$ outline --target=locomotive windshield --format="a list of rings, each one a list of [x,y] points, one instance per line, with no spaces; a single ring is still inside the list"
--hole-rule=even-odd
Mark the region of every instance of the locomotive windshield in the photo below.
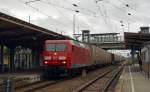
[[[47,44],[47,50],[46,48],[47,51],[56,52],[60,52],[65,51],[66,47],[66,44]]]

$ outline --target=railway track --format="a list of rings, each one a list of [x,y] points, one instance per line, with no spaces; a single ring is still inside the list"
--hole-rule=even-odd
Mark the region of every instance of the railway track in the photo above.
[[[33,92],[39,89],[41,89],[54,84],[58,83],[60,81],[52,81],[44,80],[46,81],[41,81],[33,83],[30,84],[23,87],[19,87],[15,89],[15,92]]]
[[[80,77],[79,75],[76,79],[76,77],[72,79],[60,79],[56,81],[54,80],[46,80],[38,81],[33,83],[29,83],[24,85],[24,83],[18,80],[18,82],[15,87],[15,92],[50,92],[51,89],[52,91],[53,92],[73,92],[71,91],[76,92],[98,92],[93,90],[95,90],[94,87],[95,86],[97,85],[96,89],[97,88],[101,89],[107,86],[101,85],[102,84],[108,84],[110,83],[106,83],[110,80],[110,76],[112,78],[111,76],[114,76],[115,72],[118,71],[117,67],[115,66],[111,66],[113,67],[104,68],[94,72],[89,73],[85,79],[80,78]],[[91,89],[91,84],[92,85],[94,85],[92,90],[88,88],[90,87]],[[100,82],[100,87],[98,87],[98,82]],[[94,78],[95,76],[99,75],[98,77]],[[93,83],[97,82],[97,84],[95,84]],[[76,83],[74,84],[69,84],[71,83]],[[103,92],[105,91],[101,91],[99,92]],[[80,87],[80,88],[77,87],[81,86]],[[58,88],[59,85],[59,90]],[[106,87],[105,89],[107,89]],[[90,77],[89,76],[90,74]],[[90,82],[89,80],[90,79]],[[91,80],[92,79],[94,80]]]
[[[78,89],[73,90],[73,92],[107,92],[107,91],[114,79],[118,78],[119,75],[122,70],[122,67],[119,67],[119,68],[107,71],[103,73],[97,77],[84,84],[77,88]]]
[[[110,71],[118,67],[119,66],[111,66],[109,67],[105,68],[107,67],[91,72],[89,72],[86,77],[82,78],[84,77],[80,76],[70,79],[66,80],[62,82],[60,82],[50,86],[42,88],[43,89],[36,90],[33,92],[71,92],[75,90],[77,88],[85,83],[90,81],[91,79],[96,78],[94,77],[102,74],[102,73]]]
[[[13,86],[10,87],[14,87],[10,90],[12,91],[13,89],[13,92],[34,92],[32,91],[36,90],[49,86],[54,84],[58,82],[59,81],[61,80],[54,81],[56,80],[42,80],[30,83],[26,81],[23,79],[13,79],[13,84],[9,84]],[[5,81],[1,80],[0,83],[0,92],[5,92],[6,90],[6,86],[7,86]]]

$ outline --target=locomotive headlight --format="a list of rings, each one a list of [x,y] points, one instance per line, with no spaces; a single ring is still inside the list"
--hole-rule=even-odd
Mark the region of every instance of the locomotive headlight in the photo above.
[[[66,61],[63,61],[62,64],[66,64]]]
[[[51,60],[53,58],[50,56],[45,56],[44,59],[47,60]]]
[[[48,61],[44,61],[44,64],[48,64]]]
[[[59,58],[58,56],[59,60],[66,60],[66,57],[64,56],[59,56]]]

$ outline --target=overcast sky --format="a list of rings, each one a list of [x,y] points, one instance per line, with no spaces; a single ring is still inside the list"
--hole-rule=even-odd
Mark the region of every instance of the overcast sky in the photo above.
[[[139,31],[139,27],[142,26],[149,26],[150,24],[150,15],[149,17],[150,11],[150,0],[99,0],[96,5],[96,0],[42,0],[34,2],[26,3],[26,2],[31,1],[33,0],[0,0],[0,11],[16,17],[26,21],[29,21],[29,16],[30,14],[31,23],[35,24],[42,27],[46,28],[59,33],[63,32],[63,34],[67,35],[72,36],[73,30],[73,15],[75,15],[76,29],[76,33],[80,32],[80,30],[87,29],[88,29],[93,33],[99,33],[118,32],[122,34],[124,28],[124,31],[137,32]],[[124,21],[123,22],[125,26],[122,27],[120,21]],[[78,6],[73,6],[72,4],[76,4]],[[77,14],[75,10],[79,11]],[[128,15],[129,12],[132,15]],[[129,31],[128,29],[129,26]]]
[[[26,21],[29,21],[29,15],[32,23],[42,27],[46,28],[55,32],[62,33],[66,35],[72,36],[73,32],[73,16],[75,16],[76,29],[76,33],[81,33],[80,29],[81,30],[85,30],[87,29],[91,31],[91,33],[103,33],[118,32],[122,34],[124,30],[126,33],[127,31],[134,32],[138,32],[141,25],[142,26],[149,26],[150,24],[150,0],[97,0],[98,1],[96,4],[96,0],[43,0],[39,0],[35,2],[25,3],[33,0],[0,0],[0,11]],[[120,21],[123,21],[123,25],[122,27]],[[73,4],[77,5],[78,6],[73,6]],[[132,15],[128,15],[129,12]],[[79,11],[78,13],[74,11]]]

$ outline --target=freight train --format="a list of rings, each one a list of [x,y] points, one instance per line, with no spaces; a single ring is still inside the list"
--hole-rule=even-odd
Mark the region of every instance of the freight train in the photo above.
[[[45,50],[43,51],[43,55],[44,59],[43,62],[46,67],[47,75],[61,75],[63,74],[68,75],[72,75],[76,73],[77,73],[83,69],[87,69],[94,66],[99,66],[111,64],[115,62],[121,61],[122,60],[120,56],[119,58],[118,56],[108,52],[98,47],[92,45],[88,45],[78,41],[72,40],[46,40],[45,45],[44,44]]]

